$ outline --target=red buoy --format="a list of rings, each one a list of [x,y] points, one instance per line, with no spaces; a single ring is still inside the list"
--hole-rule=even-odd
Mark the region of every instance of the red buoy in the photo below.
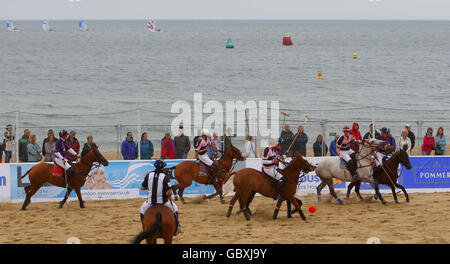
[[[283,45],[288,46],[293,45],[293,43],[290,35],[287,35],[283,37]]]

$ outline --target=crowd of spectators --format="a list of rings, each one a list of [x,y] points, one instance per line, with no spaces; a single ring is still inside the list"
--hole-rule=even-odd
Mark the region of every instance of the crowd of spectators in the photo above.
[[[53,130],[49,130],[41,145],[37,143],[37,136],[26,128],[18,141],[19,162],[54,162],[54,149],[57,139]],[[356,121],[352,126],[350,133],[358,140],[368,139],[373,137],[387,141],[392,146],[388,151],[387,155],[401,149],[405,150],[410,155],[416,144],[416,136],[411,130],[411,126],[407,123],[396,141],[390,130],[384,127],[378,130],[369,125],[368,130],[362,138],[359,125]],[[184,134],[183,126],[179,126],[179,134],[172,138],[171,132],[166,132],[160,142],[161,148],[160,152],[162,157],[166,159],[185,159],[199,137],[194,137],[192,146],[189,137]],[[137,159],[146,160],[154,159],[155,150],[152,142],[146,132],[142,133],[139,143],[135,141],[130,130],[121,144],[121,154],[124,160],[133,160]],[[280,136],[281,140],[281,150],[284,155],[293,156],[296,151],[307,157],[307,149],[308,137],[303,126],[299,126],[296,133],[292,132],[289,124],[285,124]],[[424,155],[446,155],[446,140],[443,127],[439,127],[437,131],[433,136],[433,128],[429,127],[424,135],[419,154]],[[88,135],[82,149],[74,131],[70,131],[67,143],[78,155],[65,154],[68,160],[75,161],[79,158],[79,152],[82,158],[93,148],[97,146],[92,135]],[[324,135],[318,134],[312,148],[314,156],[337,156],[336,145],[340,135],[336,134],[328,146],[324,139]],[[7,124],[3,139],[0,143],[0,162],[11,163],[15,137],[12,126]],[[243,151],[248,158],[257,157],[254,139],[247,134]],[[231,145],[232,131],[228,128],[223,138],[223,146],[225,150]],[[215,131],[211,138],[211,142],[217,147],[221,148],[222,143]],[[208,154],[211,160],[220,156],[214,148],[208,146]]]

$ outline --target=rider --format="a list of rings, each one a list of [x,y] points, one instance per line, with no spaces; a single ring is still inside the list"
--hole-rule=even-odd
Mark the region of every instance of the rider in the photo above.
[[[282,138],[279,138],[278,141],[275,139],[271,139],[267,147],[264,149],[262,158],[263,170],[266,174],[278,181],[276,195],[272,198],[277,199],[279,196],[283,187],[287,184],[286,178],[278,171],[279,161],[284,159],[279,153],[281,148],[282,142]]]
[[[394,148],[393,142],[391,137],[388,136],[388,128],[384,127],[380,129],[381,135],[382,136],[378,139],[384,142],[378,145],[376,153],[376,157],[375,162],[376,166],[374,167],[373,174],[374,178],[378,177],[380,173],[382,168],[381,166],[384,162],[385,157],[388,152],[393,150]]]
[[[200,160],[200,161],[208,166],[209,170],[212,180],[216,180],[215,176],[216,172],[216,165],[209,157],[207,151],[207,146],[209,146],[218,152],[220,152],[218,148],[210,141],[210,134],[208,130],[206,129],[202,129],[201,133],[201,137],[196,141],[195,150],[196,158]]]
[[[70,177],[74,175],[74,171],[72,167],[66,158],[66,152],[68,152],[73,155],[76,156],[77,154],[73,149],[68,146],[66,142],[68,134],[67,130],[63,130],[59,132],[59,134],[60,138],[58,140],[55,145],[54,150],[54,161],[55,163],[66,171],[67,179],[67,183],[70,187],[69,181]]]
[[[145,212],[152,206],[155,205],[164,205],[171,209],[174,215],[176,224],[176,228],[174,234],[175,236],[180,232],[178,216],[178,209],[176,205],[170,198],[172,194],[171,188],[172,188],[169,177],[162,172],[166,164],[162,159],[157,159],[154,164],[155,170],[147,174],[141,186],[141,190],[148,190],[148,199],[142,204],[140,212],[141,221],[142,223]]]
[[[357,163],[355,155],[355,152],[351,149],[350,144],[351,142],[355,141],[355,137],[351,134],[350,133],[350,128],[347,126],[345,126],[342,131],[345,133],[338,139],[337,144],[337,152],[340,158],[346,162],[346,166],[347,168],[350,172],[354,181],[358,181],[359,177],[356,171],[357,169]]]

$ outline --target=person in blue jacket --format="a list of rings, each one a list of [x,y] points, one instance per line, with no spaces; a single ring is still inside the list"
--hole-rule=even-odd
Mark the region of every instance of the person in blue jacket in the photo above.
[[[133,137],[132,132],[128,132],[127,135],[126,139],[122,142],[121,149],[121,153],[125,161],[126,160],[132,160],[136,159],[137,155],[137,147],[136,142],[133,141]]]
[[[148,136],[146,132],[145,132],[141,135],[140,146],[139,144],[140,152],[140,156],[141,160],[151,160],[151,159],[153,156],[154,152],[154,148],[152,143],[149,139],[148,141]]]
[[[336,134],[335,138],[332,142],[331,140],[330,147],[330,156],[338,156],[336,149],[336,143],[339,138],[339,136],[340,135]]]

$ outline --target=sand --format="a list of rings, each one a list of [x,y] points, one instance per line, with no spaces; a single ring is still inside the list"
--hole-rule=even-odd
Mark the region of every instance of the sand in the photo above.
[[[174,238],[174,243],[337,243],[365,243],[369,237],[378,237],[382,243],[450,243],[450,193],[438,193],[424,194],[412,193],[410,203],[404,203],[404,195],[399,195],[400,204],[393,203],[392,195],[384,195],[389,204],[383,205],[366,194],[367,200],[361,203],[354,195],[341,206],[324,195],[324,201],[318,204],[314,195],[302,196],[307,222],[303,222],[297,214],[291,219],[286,218],[286,206],[280,212],[278,220],[271,220],[275,203],[271,198],[256,197],[251,207],[254,214],[249,222],[243,216],[234,214],[238,208],[237,203],[230,218],[224,217],[229,204],[220,204],[217,198],[209,201],[183,204],[178,201],[183,232]],[[128,243],[141,229],[138,211],[144,199],[87,201],[85,209],[80,209],[77,202],[73,201],[63,209],[57,209],[57,202],[45,203],[31,203],[26,211],[19,211],[21,204],[15,203],[0,203],[0,243],[65,243],[69,237],[78,237],[82,243]],[[317,211],[313,214],[307,212],[309,205],[316,205]]]

